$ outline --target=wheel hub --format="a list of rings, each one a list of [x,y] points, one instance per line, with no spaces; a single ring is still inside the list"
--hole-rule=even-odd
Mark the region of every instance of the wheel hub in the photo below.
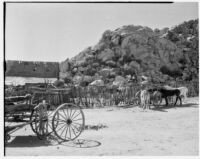
[[[71,119],[67,119],[66,123],[69,125],[73,122],[72,121]]]

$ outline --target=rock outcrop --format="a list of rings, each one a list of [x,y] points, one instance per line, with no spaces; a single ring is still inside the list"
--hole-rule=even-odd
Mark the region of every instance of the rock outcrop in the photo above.
[[[93,77],[98,74],[102,74],[102,70],[106,68],[112,70],[105,76],[106,80],[110,78],[114,79],[119,75],[125,77],[127,74],[135,77],[145,75],[155,82],[164,82],[168,80],[193,80],[198,79],[198,20],[190,20],[174,27],[172,29],[166,28],[160,30],[158,29],[153,30],[148,27],[130,25],[124,26],[113,31],[109,30],[105,31],[99,41],[95,46],[89,47],[81,52],[73,58],[62,63],[62,68],[61,72],[72,76],[80,75],[84,76],[85,75]]]

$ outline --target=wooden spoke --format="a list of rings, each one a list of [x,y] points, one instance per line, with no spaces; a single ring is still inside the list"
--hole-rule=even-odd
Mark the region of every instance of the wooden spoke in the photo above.
[[[65,126],[64,124],[63,126],[61,126],[57,131],[56,129],[57,132]]]
[[[68,120],[61,114],[58,114],[62,117],[63,117],[64,120]]]
[[[76,134],[73,128],[72,129],[74,136],[76,136]],[[71,126],[72,126],[72,125],[71,124]]]
[[[70,117],[71,118],[72,118],[76,111],[76,108],[74,112]]]
[[[65,123],[66,123],[66,120],[58,119],[53,121],[59,121]]]
[[[67,110],[67,119],[69,116],[68,111],[68,107],[66,110]]]
[[[81,118],[77,119],[72,121],[78,121],[83,119]]]
[[[83,125],[82,124],[74,122],[73,123],[74,124],[79,125]]]
[[[60,135],[61,137],[63,133],[66,128],[68,128],[68,126],[65,126],[65,127]]]
[[[69,132],[70,138],[71,140],[71,136],[70,125],[69,127]]]
[[[68,112],[66,116],[66,114],[63,108],[62,110],[66,118],[65,117],[66,121],[68,118]]]
[[[76,118],[76,117],[82,113],[78,112],[80,113],[76,115],[72,120]]]
[[[77,127],[73,124],[72,124],[75,129],[79,132],[79,128]]]
[[[79,131],[79,130],[76,126],[72,124],[71,126],[76,129],[77,131],[78,133]],[[74,133],[75,131],[73,128]]]
[[[68,129],[69,127],[68,126],[65,134],[65,138],[66,140]]]

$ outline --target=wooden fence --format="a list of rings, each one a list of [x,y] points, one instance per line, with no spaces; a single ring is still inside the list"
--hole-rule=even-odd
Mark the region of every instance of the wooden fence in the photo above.
[[[71,102],[81,106],[81,107],[86,108],[102,107],[107,106],[111,106],[123,104],[132,104],[134,101],[136,92],[137,92],[143,88],[138,84],[133,84],[135,85],[128,86],[123,89],[120,92],[118,89],[114,88],[110,88],[105,86],[101,86],[97,87],[98,86],[77,87],[71,87],[66,91],[67,90],[62,90],[55,92],[51,93],[39,92],[34,92],[33,90],[29,91],[30,90],[26,89],[22,91],[18,90],[18,94],[16,91],[13,92],[14,95],[24,95],[27,93],[31,93],[31,94],[35,93],[35,99],[38,99],[38,101],[47,100],[47,102],[53,105],[57,106],[63,103],[66,103]],[[190,97],[199,96],[199,83],[197,82],[186,82],[178,83],[178,82],[170,86],[175,87],[185,86],[189,89],[188,96]],[[153,85],[148,85],[148,87],[160,86],[162,84],[151,84]],[[10,95],[13,93],[8,94]]]
[[[83,107],[87,108],[98,107],[108,106],[119,105],[120,103],[125,104],[133,104],[135,97],[136,92],[137,92],[143,88],[138,84],[134,84],[121,91],[119,91],[116,89],[112,89],[104,86],[98,87],[93,86],[92,88],[91,86],[85,87],[80,87],[76,88],[76,87],[71,88],[73,93],[69,101],[82,106]],[[180,87],[184,86],[188,88],[188,97],[192,97],[199,96],[199,83],[197,82],[178,82],[173,85],[169,86],[176,87]],[[152,84],[147,87],[152,87],[164,85],[162,84]]]

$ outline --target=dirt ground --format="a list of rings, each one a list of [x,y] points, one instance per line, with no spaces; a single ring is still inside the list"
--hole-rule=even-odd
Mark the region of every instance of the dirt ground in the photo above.
[[[19,155],[22,156],[26,155],[35,156],[62,156],[66,155],[71,156],[108,156],[112,155],[123,156],[129,155],[146,156],[160,156],[164,155],[169,156],[195,156],[199,155],[199,97],[189,98],[184,103],[182,107],[167,107],[144,111],[137,107],[115,107],[96,109],[84,109],[85,119],[85,124],[91,127],[91,129],[87,129],[80,135],[79,139],[72,142],[68,142],[58,143],[57,141],[53,140],[49,142],[37,139],[29,125],[15,132],[12,136],[10,142],[6,145],[5,150],[6,156],[15,156]]]

